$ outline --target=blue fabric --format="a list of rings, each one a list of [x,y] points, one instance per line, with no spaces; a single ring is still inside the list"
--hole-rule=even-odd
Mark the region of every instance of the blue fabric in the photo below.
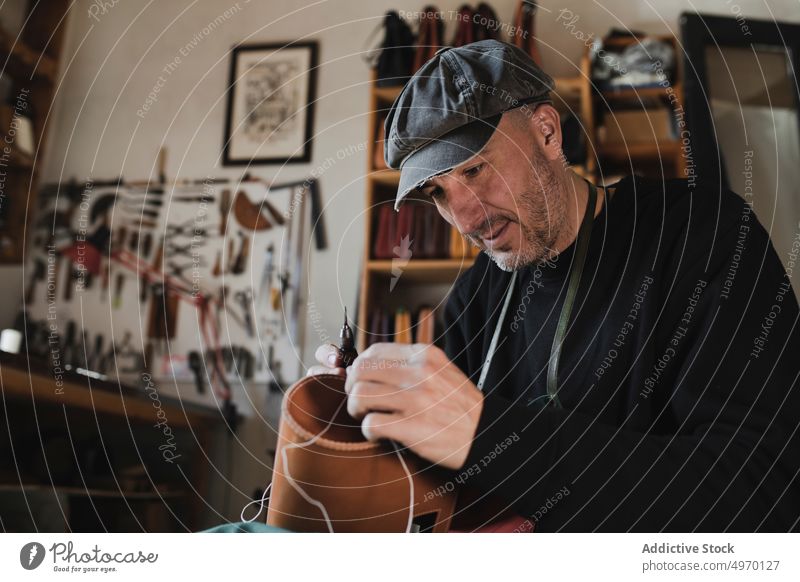
[[[258,522],[232,522],[210,528],[200,533],[293,533],[288,530]]]

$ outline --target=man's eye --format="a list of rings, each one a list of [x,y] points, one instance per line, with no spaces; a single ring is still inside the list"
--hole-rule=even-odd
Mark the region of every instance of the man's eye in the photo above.
[[[484,165],[483,163],[473,166],[468,168],[464,170],[463,174],[468,177],[473,177],[477,175],[482,169]]]
[[[429,191],[429,195],[433,200],[438,199],[442,197],[444,193],[442,189],[438,187],[436,187]]]

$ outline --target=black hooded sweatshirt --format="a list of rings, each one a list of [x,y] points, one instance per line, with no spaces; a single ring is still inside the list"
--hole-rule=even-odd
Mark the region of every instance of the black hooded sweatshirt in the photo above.
[[[799,233],[784,267],[747,199],[730,192],[704,189],[686,180],[655,181],[631,176],[621,180],[595,220],[585,267],[562,351],[558,376],[560,408],[545,404],[548,360],[574,254],[574,243],[549,262],[520,269],[485,385],[483,408],[473,443],[457,481],[501,500],[510,510],[530,519],[537,531],[796,531],[800,526],[800,413],[798,304],[790,282],[800,243]],[[445,308],[445,348],[449,358],[477,383],[511,277],[483,253],[454,286]]]

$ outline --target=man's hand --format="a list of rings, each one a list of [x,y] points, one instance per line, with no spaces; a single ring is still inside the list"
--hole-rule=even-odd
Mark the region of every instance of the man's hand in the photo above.
[[[371,346],[359,356],[348,369],[345,389],[348,394],[347,410],[354,418],[362,420],[362,432],[368,440],[389,439],[399,442],[427,460],[451,469],[458,469],[463,466],[471,446],[483,405],[483,396],[477,388],[445,354],[440,348],[424,344],[377,343]]]

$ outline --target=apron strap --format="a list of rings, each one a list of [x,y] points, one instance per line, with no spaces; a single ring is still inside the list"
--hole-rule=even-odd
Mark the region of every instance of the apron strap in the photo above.
[[[558,372],[561,350],[582,275],[588,250],[594,218],[597,196],[596,186],[584,178],[588,186],[589,192],[585,213],[577,236],[574,259],[570,271],[567,293],[560,313],[555,334],[548,365],[547,388],[547,395],[556,407],[562,407],[557,395],[558,389]],[[518,270],[514,270],[511,276],[505,296],[503,305],[481,372],[477,386],[482,392],[484,383],[497,347],[501,330],[503,325],[511,298],[514,292]]]

